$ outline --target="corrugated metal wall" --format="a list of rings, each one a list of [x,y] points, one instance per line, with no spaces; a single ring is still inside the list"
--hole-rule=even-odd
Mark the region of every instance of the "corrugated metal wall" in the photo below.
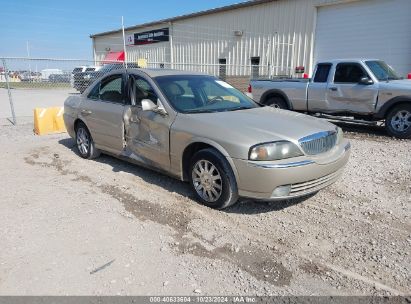
[[[165,42],[142,46],[127,46],[128,60],[135,61],[139,58],[146,58],[149,62],[162,63],[173,63],[172,67],[180,69],[191,69],[195,66],[200,66],[202,71],[216,74],[218,70],[218,58],[225,58],[227,62],[227,75],[251,75],[251,57],[259,57],[260,63],[259,74],[268,76],[270,68],[272,75],[280,75],[291,74],[296,66],[304,66],[307,71],[311,71],[313,64],[313,47],[316,18],[316,5],[346,2],[351,0],[279,0],[263,4],[176,21],[171,24],[160,24],[156,27],[138,29],[125,34],[130,34],[169,26],[172,37],[172,51],[170,48],[171,42]],[[95,38],[96,59],[103,59],[108,47],[112,50],[122,50],[122,35],[118,33]],[[240,31],[243,35],[235,36],[234,31]]]

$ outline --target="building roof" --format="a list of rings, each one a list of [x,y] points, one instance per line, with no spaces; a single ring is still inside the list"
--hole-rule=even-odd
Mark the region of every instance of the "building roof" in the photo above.
[[[250,1],[242,2],[234,4],[202,11],[173,17],[151,22],[141,24],[128,27],[125,28],[125,31],[139,29],[151,26],[159,25],[163,24],[191,18],[206,15],[228,11],[240,8],[248,7],[270,2],[274,1],[276,0],[252,0]],[[121,32],[122,29],[118,29],[110,31],[103,32],[90,35],[90,38]]]

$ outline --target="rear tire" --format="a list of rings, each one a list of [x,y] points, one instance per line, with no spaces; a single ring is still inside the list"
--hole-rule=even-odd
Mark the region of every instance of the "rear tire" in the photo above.
[[[388,134],[394,137],[402,139],[411,139],[411,104],[403,104],[395,107],[390,111],[386,117],[385,123],[385,127]]]
[[[79,122],[76,128],[76,143],[77,149],[81,157],[87,159],[92,159],[96,158],[100,155],[100,151],[96,148],[93,140],[89,131],[87,127],[83,122]]]
[[[231,168],[224,156],[214,149],[209,148],[207,149],[201,150],[194,155],[191,161],[190,168],[190,184],[198,201],[204,205],[216,209],[224,209],[236,203],[238,199],[238,192],[236,180]]]
[[[272,97],[270,97],[266,100],[265,104],[274,108],[283,109],[288,109],[287,105],[285,101],[282,97],[276,96]]]

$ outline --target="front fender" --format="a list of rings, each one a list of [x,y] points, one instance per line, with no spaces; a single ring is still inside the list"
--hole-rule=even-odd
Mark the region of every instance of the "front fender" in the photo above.
[[[231,168],[237,181],[239,180],[239,176],[235,165],[233,160],[225,148],[218,143],[208,138],[195,136],[197,137],[191,137],[189,141],[185,143],[185,147],[181,152],[181,156],[186,148],[192,144],[197,143],[203,143],[209,145],[214,148],[222,154],[227,160],[230,165]],[[181,158],[180,165],[180,171],[183,175],[183,162]]]
[[[385,118],[391,108],[397,104],[402,103],[411,103],[411,96],[405,96],[397,96],[385,102],[374,116],[374,117],[378,119],[382,119]]]

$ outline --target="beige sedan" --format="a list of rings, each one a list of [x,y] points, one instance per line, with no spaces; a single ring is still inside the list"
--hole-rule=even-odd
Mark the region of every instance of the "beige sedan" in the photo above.
[[[64,117],[65,125],[71,137],[75,138],[80,156],[89,159],[97,157],[101,152],[124,158],[141,165],[155,169],[182,180],[189,182],[199,201],[209,207],[222,209],[232,205],[241,197],[263,200],[283,200],[315,193],[337,180],[349,158],[350,144],[343,136],[341,129],[330,123],[305,115],[269,107],[262,107],[227,83],[211,76],[189,72],[182,72],[171,70],[130,69],[115,71],[94,82],[82,95],[71,96],[65,101]]]

